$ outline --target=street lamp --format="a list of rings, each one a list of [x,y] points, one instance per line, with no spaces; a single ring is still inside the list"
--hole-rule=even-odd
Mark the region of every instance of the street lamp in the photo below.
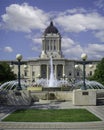
[[[20,68],[22,57],[22,55],[21,54],[17,54],[16,57],[16,58],[18,62],[18,83],[17,90],[21,90],[22,88],[21,89],[20,76]]]
[[[83,61],[82,65],[83,63],[83,88],[81,89],[86,90],[85,77],[85,67],[87,58],[87,54],[83,53],[81,56],[81,58]]]
[[[24,65],[24,69],[27,69],[29,67],[26,65]]]
[[[78,69],[79,67],[79,65],[75,65],[75,69]]]
[[[91,63],[89,66],[90,70],[91,69],[94,67]]]
[[[18,83],[17,90],[21,90],[22,88],[21,89],[20,76],[20,65],[25,64],[27,63],[23,61],[21,63],[22,57],[22,55],[21,54],[17,54],[16,57],[17,61],[11,61],[11,66],[10,64],[11,68],[14,64],[17,65],[18,65]]]

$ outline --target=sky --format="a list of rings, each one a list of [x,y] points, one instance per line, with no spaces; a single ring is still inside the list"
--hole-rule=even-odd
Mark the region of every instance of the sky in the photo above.
[[[62,51],[65,58],[72,59],[81,59],[80,57],[82,53],[86,53],[88,55],[88,59],[91,60],[99,60],[104,57],[104,0],[0,0],[0,60],[15,60],[17,54],[22,54],[23,56],[23,60],[32,60],[37,58],[41,55],[42,42],[41,38],[45,30],[49,25],[51,20],[52,20],[54,25],[58,30],[60,33],[62,37]]]

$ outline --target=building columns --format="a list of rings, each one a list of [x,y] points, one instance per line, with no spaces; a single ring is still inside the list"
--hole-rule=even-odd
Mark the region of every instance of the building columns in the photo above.
[[[55,65],[55,79],[57,79],[57,65]]]
[[[47,79],[49,79],[49,65],[47,65]]]

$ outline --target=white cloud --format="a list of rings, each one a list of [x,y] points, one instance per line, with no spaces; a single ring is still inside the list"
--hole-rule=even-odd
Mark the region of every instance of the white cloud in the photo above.
[[[103,52],[104,54],[104,44],[88,44],[88,48],[90,51],[99,52]]]
[[[76,59],[79,58],[79,57],[83,51],[82,47],[78,44],[76,43],[75,42],[75,41],[70,38],[66,37],[65,37],[63,38],[62,39],[62,48],[63,54],[67,57],[71,59],[72,57],[72,59]]]
[[[71,38],[63,37],[62,40],[62,46],[64,49],[69,48],[73,45],[75,44],[73,40]]]
[[[32,46],[32,51],[39,52],[41,51],[40,46],[34,46],[33,48]]]
[[[27,3],[24,3],[20,5],[18,4],[11,4],[10,6],[6,7],[6,13],[1,16],[2,18],[2,23],[1,25],[8,29],[16,31],[31,32],[32,29],[39,29],[41,30],[46,28],[47,24],[49,21],[50,17],[54,17],[54,21],[59,25],[61,26],[64,31],[69,32],[79,32],[89,30],[104,30],[104,26],[103,21],[104,21],[104,17],[97,13],[92,12],[90,13],[84,9],[82,8],[75,8],[63,11],[64,12],[58,12],[54,14],[55,13],[49,12],[47,13],[40,9],[36,7],[29,6]]]
[[[74,9],[69,9],[63,12],[58,13],[58,15],[66,15],[73,14],[84,13],[88,12],[83,8],[72,8]]]
[[[37,29],[42,30],[46,28],[49,22],[49,17],[54,17],[54,20],[55,24],[56,24],[61,27],[61,28],[64,32],[64,36],[65,34],[65,32],[71,32],[75,33],[86,32],[87,30],[94,31],[94,33],[93,34],[102,41],[104,42],[104,16],[101,15],[95,12],[89,12],[82,8],[77,9],[77,8],[72,9],[64,11],[65,12],[58,12],[56,13],[48,12],[48,14],[42,10],[38,8],[30,6],[27,4],[25,3],[21,5],[15,4],[13,4],[11,5],[6,8],[6,13],[2,15],[2,23],[0,23],[0,26],[3,26],[8,29],[16,31],[31,32],[33,28],[34,29]],[[100,44],[89,44],[85,47],[84,47],[80,45],[70,38],[66,37],[63,37],[62,40],[62,48],[64,53],[67,57],[75,59],[77,58],[79,59],[81,54],[84,52],[86,52],[90,58],[96,58],[103,57],[104,55],[104,45]],[[35,43],[33,48],[32,46],[32,50],[38,52],[39,52],[41,47],[40,46],[42,42],[40,37],[35,35],[35,37],[31,34],[27,36],[30,39]],[[11,52],[14,50],[10,47],[5,47],[4,51],[5,50],[7,52]]]
[[[85,49],[86,52],[89,56],[89,58],[94,59],[96,59],[104,57],[104,45],[102,44],[88,44],[88,45]]]
[[[64,31],[69,32],[78,32],[90,30],[101,30],[103,29],[104,31],[104,27],[103,20],[104,22],[104,17],[100,15],[97,13],[90,13],[84,14],[80,13],[78,14],[79,13],[71,15],[70,14],[64,15],[59,15],[55,20],[57,23],[58,24],[63,27]]]
[[[41,44],[42,43],[42,39],[40,38],[34,38],[32,39],[35,44],[37,43]]]
[[[101,42],[104,42],[104,30],[102,31],[97,32],[96,31],[95,36],[101,40]]]
[[[75,44],[77,45],[71,46],[72,47],[65,49],[67,50],[63,50],[63,52],[66,56],[67,57],[71,59],[79,59],[81,54],[83,53],[83,48],[79,45]]]
[[[82,59],[80,57],[82,53],[86,53],[88,56],[88,60],[91,59],[97,59],[95,60],[99,59],[98,60],[102,58],[104,55],[104,44],[99,44],[95,43],[93,44],[89,44],[85,46],[82,46],[77,43],[75,43],[72,39],[68,38],[70,39],[67,38],[64,38],[63,42],[62,43],[62,50],[64,54],[67,58],[74,59]]]
[[[6,46],[4,49],[4,51],[9,53],[13,52],[13,50],[10,46]]]
[[[35,8],[31,6],[30,6],[26,3],[21,4],[23,5],[13,4],[8,7],[6,7],[6,13],[2,15],[2,22],[3,20],[2,26],[3,26],[8,29],[16,31],[30,32],[33,29],[41,29],[45,28],[45,25],[48,18],[47,14],[42,10],[35,7]]]
[[[83,8],[72,8],[74,9],[70,9],[65,12],[68,13],[73,14],[78,13],[86,13],[86,10]]]

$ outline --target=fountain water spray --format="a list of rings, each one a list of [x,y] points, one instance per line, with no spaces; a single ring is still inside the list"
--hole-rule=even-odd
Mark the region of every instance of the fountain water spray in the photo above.
[[[56,85],[54,74],[53,69],[53,60],[51,55],[50,60],[50,76],[49,83],[48,87],[57,87],[57,83]]]
[[[40,85],[44,88],[45,87],[49,88],[53,88],[56,87],[54,88],[58,87],[62,87],[63,85],[70,86],[72,85],[67,81],[65,80],[57,80],[54,75],[53,62],[52,55],[50,58],[50,77],[48,81],[48,79],[44,79],[42,78],[36,81],[37,86],[38,85]]]

